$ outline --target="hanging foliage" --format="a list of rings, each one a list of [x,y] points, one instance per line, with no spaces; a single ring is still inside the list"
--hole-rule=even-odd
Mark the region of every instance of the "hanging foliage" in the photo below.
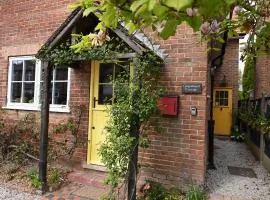
[[[144,147],[147,146],[147,139],[141,136],[139,141],[134,142],[135,138],[130,136],[133,126],[136,126],[136,119],[139,119],[139,126],[143,123],[150,119],[150,118],[156,110],[157,102],[160,92],[157,87],[157,82],[162,61],[155,55],[151,52],[148,52],[144,55],[138,57],[135,62],[131,63],[135,69],[133,76],[130,80],[126,77],[126,74],[119,75],[114,83],[115,92],[114,97],[116,99],[109,110],[110,119],[106,127],[107,133],[105,142],[101,145],[100,154],[102,157],[102,161],[109,170],[109,174],[108,183],[113,186],[113,188],[126,181],[128,168],[128,164],[130,160],[130,154],[138,143],[143,144]],[[131,85],[129,82],[131,79]]]
[[[174,0],[133,0],[129,1],[123,0],[80,0],[69,7],[73,9],[81,6],[84,10],[84,16],[94,13],[100,21],[95,30],[100,32],[95,35],[102,35],[107,28],[116,28],[119,23],[123,24],[128,29],[130,34],[137,30],[143,30],[146,28],[150,28],[162,38],[166,39],[176,34],[178,25],[186,23],[196,32],[200,31],[202,37],[207,43],[208,41],[227,42],[223,40],[224,33],[228,33],[228,37],[238,36],[239,33],[249,33],[248,38],[248,44],[245,50],[244,56],[249,55],[256,56],[259,51],[269,48],[270,22],[270,1],[264,0],[258,0],[254,1],[250,0]],[[87,42],[86,46],[96,45],[93,42]],[[90,41],[92,41],[92,35],[86,35]],[[105,37],[100,37],[102,42]]]
[[[248,99],[250,97],[250,93],[254,90],[255,80],[255,58],[250,56],[246,58],[244,71],[243,76],[243,94],[242,92],[243,99]]]
[[[131,52],[131,49],[117,37],[114,37],[109,40],[104,41],[101,46],[85,46],[84,38],[86,37],[78,34],[74,36],[75,38],[75,42],[72,46],[70,41],[68,41],[61,43],[51,50],[49,52],[46,46],[43,47],[37,57],[38,59],[43,60],[49,60],[53,65],[58,66],[68,66],[76,61],[105,60],[114,60],[117,54],[122,53],[127,53]]]

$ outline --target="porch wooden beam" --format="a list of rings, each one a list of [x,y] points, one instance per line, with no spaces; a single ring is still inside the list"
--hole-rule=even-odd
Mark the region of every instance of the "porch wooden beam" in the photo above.
[[[119,59],[132,59],[137,57],[137,54],[135,53],[126,53],[120,54],[121,53],[117,54],[114,56],[114,58]],[[86,60],[82,57],[78,56],[79,57],[74,58],[74,61],[84,61]]]
[[[52,49],[68,31],[81,17],[84,10],[85,9],[81,9],[72,19],[63,29],[64,30],[60,30],[62,31],[58,34],[57,35],[49,45],[48,48],[48,50]]]
[[[126,58],[126,59],[130,58],[134,58],[138,55],[135,53],[127,53],[123,54],[118,54],[114,57],[117,58],[122,59],[120,58],[124,59]]]
[[[143,54],[143,50],[135,43],[126,35],[120,30],[117,27],[116,29],[112,29],[112,31],[116,34],[131,47],[133,50],[141,55]]]
[[[51,65],[47,62],[42,61],[41,65],[43,70],[44,70],[42,76],[43,83],[42,92],[43,96],[41,106],[41,127],[40,138],[40,142],[39,153],[40,151],[39,160],[39,179],[42,183],[42,191],[43,195],[46,192],[47,188],[47,162],[48,142],[48,136],[49,116],[49,101],[51,77],[50,75],[51,69]]]

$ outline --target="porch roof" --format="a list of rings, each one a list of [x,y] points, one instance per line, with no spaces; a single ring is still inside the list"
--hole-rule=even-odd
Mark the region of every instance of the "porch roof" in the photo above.
[[[160,45],[154,43],[140,30],[135,31],[133,34],[129,34],[127,29],[126,28],[123,23],[119,23],[117,28],[113,29],[111,28],[109,29],[113,32],[120,38],[135,52],[139,54],[141,54],[146,50],[144,49],[149,49],[153,51],[158,56],[163,60],[169,55],[165,53],[165,50],[160,48]],[[67,34],[72,32],[72,30],[80,20],[83,20],[83,13],[84,9],[80,8],[78,8],[71,12],[71,13],[66,19],[59,27],[49,38],[41,48],[38,52],[37,55],[39,55],[42,51],[43,47],[47,47],[48,51],[49,50],[53,49],[56,45],[60,43],[61,39],[67,35]],[[92,16],[95,17],[94,13]]]

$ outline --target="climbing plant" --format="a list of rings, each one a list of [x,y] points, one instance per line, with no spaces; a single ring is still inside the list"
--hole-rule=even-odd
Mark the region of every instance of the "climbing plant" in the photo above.
[[[83,61],[96,60],[114,60],[116,56],[119,52],[123,53],[127,53],[131,52],[131,49],[117,37],[113,37],[109,40],[104,42],[101,46],[95,46],[94,48],[88,46],[84,46],[87,44],[84,41],[85,35],[77,34],[72,36],[75,37],[75,41],[72,46],[70,40],[65,41],[61,43],[54,48],[49,51],[47,46],[42,47],[42,48],[37,56],[38,59],[43,60],[49,60],[53,65],[58,66],[68,66],[72,64],[76,61],[85,60]]]
[[[102,161],[109,170],[109,174],[108,183],[113,186],[113,188],[126,181],[128,169],[128,165],[132,151],[134,151],[135,147],[139,142],[143,147],[147,147],[147,138],[140,135],[139,140],[131,136],[132,129],[136,126],[142,127],[140,126],[150,119],[150,118],[156,110],[157,100],[161,91],[157,87],[157,82],[161,65],[162,63],[160,59],[150,51],[144,55],[137,57],[135,61],[131,65],[133,66],[134,72],[133,76],[129,79],[124,75],[119,75],[114,83],[115,93],[114,95],[115,101],[109,109],[110,119],[106,127],[108,133],[105,142],[101,145],[100,154],[102,157]]]
[[[250,95],[250,91],[251,93],[254,89],[255,79],[255,58],[251,56],[247,56],[249,57],[246,57],[245,66],[243,76],[243,90],[242,95],[243,99],[248,99]]]

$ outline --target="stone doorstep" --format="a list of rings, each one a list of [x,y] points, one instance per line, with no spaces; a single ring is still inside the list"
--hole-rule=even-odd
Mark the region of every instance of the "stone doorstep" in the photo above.
[[[102,172],[99,172],[91,170],[86,170],[88,171],[77,171],[71,172],[68,176],[68,180],[71,182],[73,182],[84,185],[91,186],[102,189],[106,189],[108,188],[104,183],[105,177],[106,179],[106,174]]]

